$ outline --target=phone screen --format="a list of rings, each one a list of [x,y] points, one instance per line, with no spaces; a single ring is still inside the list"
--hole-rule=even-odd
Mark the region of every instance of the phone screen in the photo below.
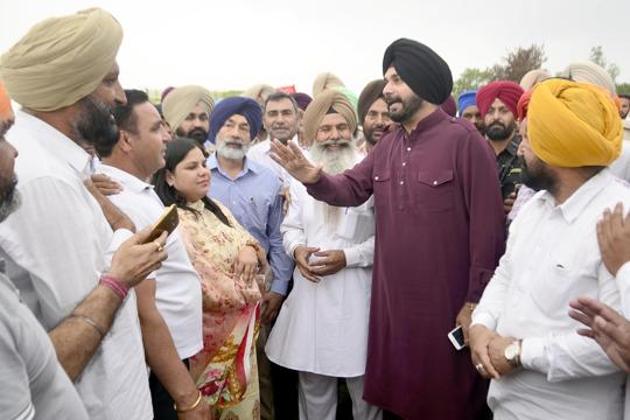
[[[463,330],[461,326],[458,326],[450,332],[449,331],[448,337],[451,342],[456,349],[460,350],[467,346],[466,345],[464,339]]]

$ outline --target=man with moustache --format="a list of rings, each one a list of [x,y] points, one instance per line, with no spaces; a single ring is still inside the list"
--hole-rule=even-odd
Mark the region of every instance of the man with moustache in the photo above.
[[[93,8],[71,15],[48,19],[36,25],[0,59],[0,75],[10,96],[23,107],[16,112],[15,125],[7,137],[14,144],[20,155],[15,167],[20,183],[17,188],[24,204],[0,225],[0,246],[8,257],[7,264],[23,268],[13,278],[25,301],[50,335],[58,359],[75,385],[90,417],[94,419],[153,419],[142,339],[138,321],[135,293],[126,294],[127,286],[107,274],[109,263],[105,256],[117,248],[130,231],[119,227],[134,227],[124,223],[110,225],[98,203],[83,183],[91,175],[90,156],[80,146],[85,143],[117,141],[117,130],[111,114],[113,108],[127,101],[118,79],[117,52],[122,40],[122,29],[113,16],[101,9]],[[110,288],[119,308],[115,317],[106,318],[102,309],[97,319],[82,313],[71,322],[63,322],[81,302],[88,302],[94,288],[103,289],[99,284]],[[93,341],[77,345],[75,337],[92,333]]]
[[[377,143],[389,128],[391,121],[383,93],[383,89],[387,83],[384,80],[378,79],[367,84],[364,88],[359,97],[357,110],[360,124],[361,124],[365,141],[364,147],[366,154],[370,153],[374,148]]]
[[[337,408],[337,378],[345,378],[352,399],[353,417],[357,419],[381,419],[380,409],[366,403],[362,397],[366,358],[371,276],[374,248],[374,222],[373,199],[356,208],[333,207],[310,197],[301,183],[292,181],[290,208],[282,226],[284,248],[293,257],[297,266],[294,275],[294,287],[279,315],[268,341],[266,349],[268,356],[274,363],[299,371],[299,400],[300,418],[309,419],[335,420]],[[353,142],[352,135],[357,126],[357,118],[352,106],[343,94],[333,89],[322,93],[309,105],[304,116],[305,133],[315,140],[310,150],[313,161],[323,165],[328,173],[340,173],[358,163],[363,157]]]
[[[476,102],[476,98],[477,90],[469,90],[459,94],[458,101],[459,117],[468,120],[475,126],[482,136],[485,135],[484,119],[480,112]]]
[[[260,130],[261,122],[261,111],[259,105],[252,98],[238,97],[230,97],[219,102],[215,108],[211,117],[209,139],[216,144],[216,153],[209,157],[207,163],[212,175],[212,187],[209,192],[210,196],[227,206],[242,226],[259,241],[265,250],[272,270],[272,279],[268,290],[263,297],[261,319],[264,324],[274,319],[286,294],[293,269],[293,264],[289,256],[284,252],[280,230],[283,215],[282,210],[282,183],[273,171],[246,157],[251,141]]]
[[[179,230],[175,230],[168,238],[166,246],[169,255],[160,268],[136,288],[138,311],[147,361],[151,374],[149,379],[152,397],[152,402],[156,420],[177,420],[181,410],[180,419],[209,419],[208,407],[203,399],[195,405],[200,394],[187,369],[187,359],[196,354],[203,348],[202,333],[202,313],[200,280],[190,261]],[[99,145],[97,149],[103,163],[98,169],[121,186],[122,191],[109,197],[111,201],[129,217],[138,229],[152,226],[165,210],[162,202],[148,182],[155,172],[164,166],[165,147],[170,138],[155,107],[144,92],[137,90],[126,90],[127,103],[116,107],[113,112],[119,131],[118,140],[115,144]]]
[[[265,101],[263,107],[263,124],[268,135],[267,139],[261,141],[254,145],[248,150],[247,157],[267,167],[276,173],[285,188],[288,188],[290,177],[287,172],[270,157],[270,144],[275,139],[286,145],[289,140],[297,141],[297,134],[300,121],[299,108],[294,98],[289,94],[280,91],[276,91],[268,96]]]
[[[204,148],[208,136],[209,126],[209,118],[214,106],[214,102],[208,90],[203,87],[196,85],[188,85],[172,89],[165,97],[162,103],[162,112],[172,131],[178,136],[191,138],[195,140]]]
[[[474,312],[469,336],[473,362],[481,375],[492,378],[487,400],[495,419],[621,419],[623,411],[623,387],[625,378],[596,342],[578,334],[578,325],[568,314],[570,301],[580,296],[596,298],[617,310],[620,306],[620,290],[613,277],[604,266],[597,239],[596,226],[603,212],[621,201],[626,208],[630,203],[630,191],[625,183],[613,176],[607,166],[618,157],[621,150],[622,128],[617,107],[609,93],[589,83],[579,83],[562,79],[549,79],[539,83],[533,90],[523,124],[523,137],[518,153],[523,159],[523,183],[538,192],[531,198],[511,225],[506,252]]]
[[[288,147],[274,141],[273,156],[295,178],[304,184],[312,197],[335,206],[358,206],[374,196],[376,221],[375,252],[364,397],[367,402],[385,409],[389,417],[465,420],[479,418],[485,411],[486,384],[477,378],[466,350],[456,352],[446,336],[458,324],[462,325],[466,338],[471,313],[493,271],[502,252],[504,237],[504,217],[493,155],[478,132],[469,124],[448,116],[440,107],[452,91],[452,75],[446,62],[425,44],[402,38],[387,47],[383,60],[384,92],[391,120],[402,124],[379,141],[379,152],[370,154],[356,166],[338,175],[330,175],[304,157],[298,146],[290,142]]]
[[[480,112],[484,119],[485,133],[490,145],[495,153],[499,174],[499,180],[506,214],[511,211],[516,195],[516,187],[520,182],[521,167],[517,152],[521,139],[518,133],[517,118],[517,104],[524,91],[517,83],[510,81],[494,81],[483,87],[476,93],[476,101]]]

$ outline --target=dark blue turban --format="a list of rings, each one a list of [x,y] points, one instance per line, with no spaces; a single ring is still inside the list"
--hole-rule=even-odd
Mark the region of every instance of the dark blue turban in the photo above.
[[[250,140],[254,139],[262,127],[262,112],[260,107],[256,101],[250,98],[244,97],[230,97],[222,100],[217,103],[210,117],[210,126],[208,139],[211,143],[215,143],[217,134],[224,124],[231,116],[236,114],[245,117],[250,127]]]

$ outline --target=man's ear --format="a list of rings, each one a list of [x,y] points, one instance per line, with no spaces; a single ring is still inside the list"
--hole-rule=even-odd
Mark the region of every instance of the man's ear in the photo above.
[[[125,153],[129,153],[133,148],[132,140],[130,134],[126,131],[120,128],[117,146]]]

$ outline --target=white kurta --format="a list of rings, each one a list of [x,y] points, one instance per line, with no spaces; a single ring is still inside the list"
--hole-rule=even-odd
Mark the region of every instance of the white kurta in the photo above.
[[[277,364],[296,370],[337,377],[358,377],[365,373],[371,288],[371,279],[374,248],[374,211],[372,198],[359,207],[345,208],[336,232],[324,223],[324,216],[312,197],[308,195],[304,186],[298,182],[291,181],[291,204],[282,226],[284,248],[290,256],[299,244],[329,250],[340,249],[345,252],[347,267],[332,275],[324,276],[318,284],[305,279],[296,267],[294,274],[294,287],[284,303],[267,343],[266,352],[270,360]]]

